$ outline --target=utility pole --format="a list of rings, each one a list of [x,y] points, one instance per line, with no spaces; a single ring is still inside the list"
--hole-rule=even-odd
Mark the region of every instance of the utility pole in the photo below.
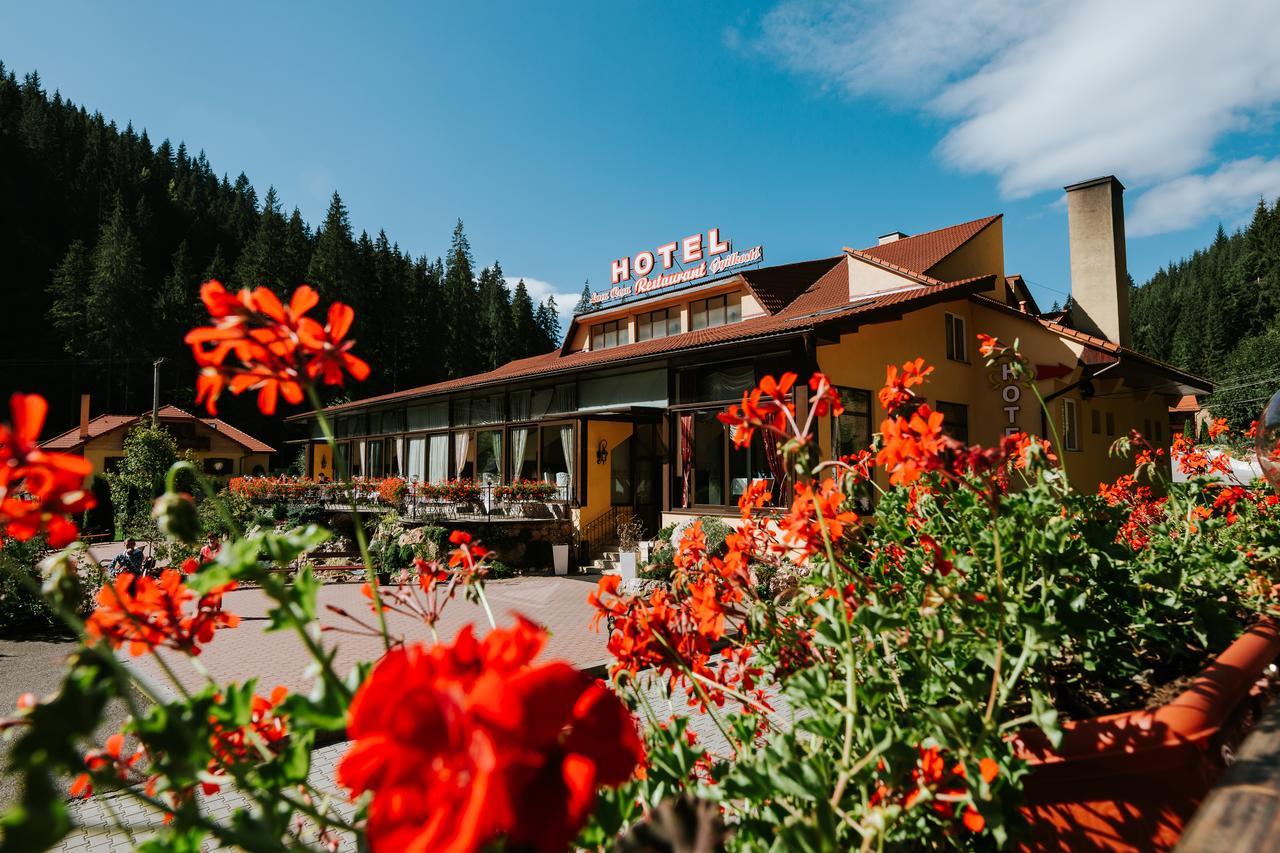
[[[158,423],[159,395],[159,373],[160,367],[166,360],[163,356],[153,361],[153,394],[152,423],[153,429]]]

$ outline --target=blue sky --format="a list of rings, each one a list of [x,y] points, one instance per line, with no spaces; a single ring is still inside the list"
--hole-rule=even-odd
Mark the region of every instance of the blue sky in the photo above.
[[[1220,220],[1230,229],[1246,222],[1258,195],[1280,196],[1275,108],[1280,99],[1279,4],[1256,2],[1223,16],[1212,4],[1023,0],[904,0],[858,3],[794,1],[728,9],[717,3],[550,4],[307,4],[13,3],[0,6],[0,60],[20,74],[38,68],[46,86],[109,117],[206,152],[217,171],[248,174],[261,193],[271,184],[314,225],[336,188],[349,206],[356,230],[382,228],[412,254],[442,255],[455,219],[462,217],[480,265],[498,258],[511,281],[522,276],[569,307],[586,279],[605,284],[611,259],[717,226],[740,247],[763,243],[770,264],[831,255],[847,245],[864,247],[888,230],[916,232],[1003,211],[1008,270],[1025,274],[1046,307],[1069,290],[1063,184],[1113,172],[1127,185],[1130,272],[1141,282],[1163,263],[1207,244]]]

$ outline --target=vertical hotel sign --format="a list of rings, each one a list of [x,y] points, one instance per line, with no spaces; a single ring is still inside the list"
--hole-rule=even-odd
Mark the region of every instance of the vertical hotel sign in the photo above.
[[[710,278],[761,262],[763,258],[763,245],[758,245],[742,252],[735,251],[730,241],[720,239],[720,229],[712,228],[704,234],[700,233],[647,250],[612,261],[610,273],[611,288],[591,293],[590,303],[594,307],[614,304]]]

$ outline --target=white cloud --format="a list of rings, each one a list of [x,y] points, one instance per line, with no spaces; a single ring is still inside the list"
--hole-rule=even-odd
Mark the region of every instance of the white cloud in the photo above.
[[[1180,180],[1215,163],[1214,147],[1227,133],[1254,128],[1280,100],[1280,54],[1273,43],[1280,28],[1280,3],[1183,0],[1078,0],[1069,4],[1034,0],[912,0],[861,2],[788,0],[764,17],[760,46],[794,70],[818,76],[824,86],[836,85],[852,96],[879,96],[952,124],[936,150],[942,161],[963,171],[996,175],[1002,194],[1017,198],[1101,174],[1117,174],[1129,187],[1141,189]],[[1200,196],[1207,206],[1229,201],[1226,189]],[[1226,212],[1224,208],[1205,208],[1195,220]]]
[[[562,290],[559,286],[547,281],[531,277],[515,275],[505,275],[508,286],[513,290],[519,281],[523,279],[535,307],[549,296],[554,296],[559,313],[562,334],[567,331],[575,307],[581,295],[581,290],[575,291]]]
[[[1248,214],[1260,197],[1270,200],[1280,195],[1280,157],[1268,160],[1257,156],[1224,164],[1209,175],[1189,175],[1162,183],[1140,196],[1128,215],[1126,230],[1131,236],[1143,236],[1186,228],[1196,224],[1204,219],[1206,211],[1215,211],[1231,222]]]

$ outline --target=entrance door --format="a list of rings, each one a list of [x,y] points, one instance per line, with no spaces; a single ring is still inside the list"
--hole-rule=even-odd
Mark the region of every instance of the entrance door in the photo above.
[[[646,534],[652,536],[658,532],[661,507],[662,483],[661,448],[659,442],[660,430],[656,424],[636,424],[633,437],[632,474],[634,498],[633,504],[636,515],[643,521]]]

